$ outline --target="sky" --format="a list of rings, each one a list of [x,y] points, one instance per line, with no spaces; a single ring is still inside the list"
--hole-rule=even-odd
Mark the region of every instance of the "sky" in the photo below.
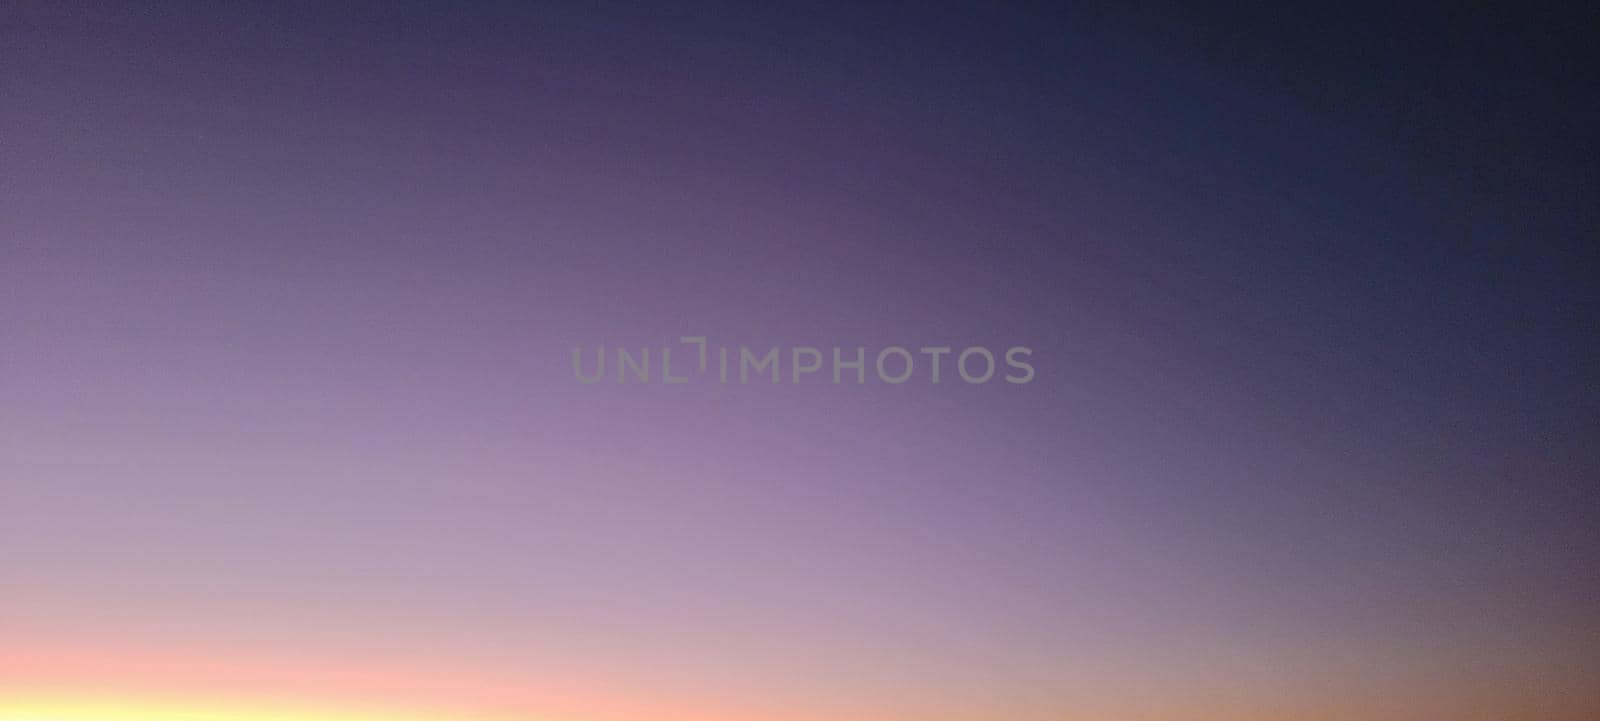
[[[421,721],[886,721],[1590,719],[1600,715],[1600,461],[1595,368],[1596,103],[1584,66],[1594,9],[1425,12],[1354,7],[1061,9],[1044,4],[196,3],[122,4],[17,0],[0,15],[0,721]],[[780,349],[781,382],[579,382],[572,353],[670,348],[681,369],[699,336],[712,348]],[[882,382],[871,360],[889,346],[991,349],[1002,364],[996,379]],[[788,376],[794,347],[867,351],[866,383]],[[1004,383],[1004,350],[1022,346],[1035,372],[1027,383]]]

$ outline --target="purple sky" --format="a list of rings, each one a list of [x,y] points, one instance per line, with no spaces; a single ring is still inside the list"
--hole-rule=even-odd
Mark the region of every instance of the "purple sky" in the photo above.
[[[1043,13],[1024,9],[777,9],[369,4],[168,5],[158,9],[24,2],[5,10],[0,139],[0,648],[126,646],[227,656],[359,654],[489,671],[542,688],[552,669],[643,704],[655,694],[811,719],[944,719],[1192,718],[1586,718],[1599,707],[1595,495],[1592,250],[1593,182],[1559,143],[1587,141],[1553,108],[1571,86],[1547,56],[1520,54],[1476,74],[1466,50],[1424,34],[1412,56],[1357,37],[1347,56],[1287,53],[1322,17],[1277,29],[1263,17]],[[731,346],[1031,346],[1033,383],[854,385],[578,384],[570,348],[660,346],[688,334]],[[1454,30],[1498,49],[1517,40],[1465,21]],[[1496,115],[1514,89],[1531,121]]]

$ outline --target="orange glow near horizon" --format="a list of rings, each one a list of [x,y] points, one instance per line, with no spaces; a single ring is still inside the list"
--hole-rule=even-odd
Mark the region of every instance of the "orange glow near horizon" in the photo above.
[[[1173,684],[1044,688],[1038,698],[995,707],[883,707],[834,713],[818,706],[755,705],[749,699],[692,697],[624,683],[610,685],[572,676],[544,678],[525,668],[520,676],[440,663],[428,667],[387,660],[260,654],[179,652],[149,649],[68,647],[8,644],[0,649],[0,721],[823,721],[871,721],[912,718],[947,721],[987,718],[1122,721],[1240,721],[1282,718],[1312,718],[1332,721],[1415,718],[1425,710],[1447,710],[1451,718],[1474,721],[1511,717],[1518,708],[1534,708],[1553,721],[1592,719],[1593,696],[1582,689],[1580,667],[1569,677],[1546,679],[1544,696],[1513,688],[1489,675],[1475,679],[1415,677],[1375,686],[1351,677],[1349,694],[1333,697],[1309,685],[1282,691],[1268,703],[1253,695],[1249,679],[1191,679],[1186,690],[1174,691]]]
[[[811,721],[727,704],[710,707],[702,700],[685,699],[658,690],[631,688],[627,693],[609,685],[551,671],[514,676],[441,663],[422,665],[370,658],[339,658],[260,654],[176,652],[126,647],[87,648],[40,645],[0,646],[0,721],[433,721],[639,721],[717,721],[757,717],[779,721]]]
[[[281,703],[255,703],[248,705],[218,701],[196,702],[180,702],[168,699],[143,697],[122,697],[91,699],[68,697],[40,696],[0,701],[0,721],[428,721],[432,719],[480,719],[487,721],[488,717],[456,714],[445,716],[436,715],[303,706]],[[565,719],[544,718],[533,721],[569,721]]]

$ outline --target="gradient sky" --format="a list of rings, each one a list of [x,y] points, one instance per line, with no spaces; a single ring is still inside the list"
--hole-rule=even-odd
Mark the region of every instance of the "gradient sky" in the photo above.
[[[22,0],[0,11],[0,720],[260,721],[276,703],[367,712],[564,721],[885,721],[1593,719],[1600,716],[1600,464],[1595,365],[1595,99],[1579,53],[1595,12],[1438,16],[1348,9],[1051,11],[1036,6],[446,3],[162,3],[155,7]],[[731,346],[1031,346],[1038,375],[1030,384],[580,385],[571,374],[572,346],[659,346],[687,334]]]

